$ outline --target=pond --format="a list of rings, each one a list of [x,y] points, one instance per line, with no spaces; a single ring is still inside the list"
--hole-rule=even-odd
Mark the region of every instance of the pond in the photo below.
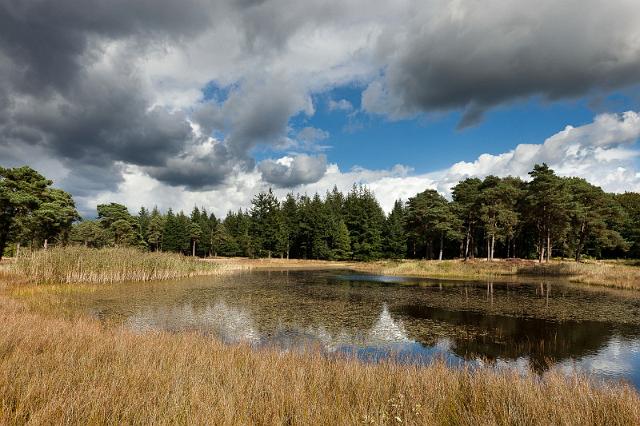
[[[401,362],[426,363],[438,356],[453,365],[512,367],[524,370],[530,368],[540,373],[553,369],[585,372],[599,378],[623,379],[640,388],[640,293],[575,285],[556,281],[518,282],[468,282],[364,275],[346,271],[297,271],[248,272],[220,277],[201,277],[171,282],[128,284],[95,287],[89,292],[71,292],[65,302],[106,322],[120,324],[137,332],[164,330],[172,332],[195,331],[232,343],[242,342],[257,346],[274,346],[286,350],[316,347],[330,354],[349,353],[367,361],[394,356]]]

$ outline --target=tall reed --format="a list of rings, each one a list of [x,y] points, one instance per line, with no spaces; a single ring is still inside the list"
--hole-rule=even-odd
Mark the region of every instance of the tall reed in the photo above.
[[[22,253],[10,267],[13,272],[26,278],[32,283],[110,283],[122,281],[140,281],[161,280],[219,273],[225,268],[220,265],[204,262],[197,259],[173,253],[148,252],[132,248],[113,248],[95,249],[80,247],[57,247],[49,249]]]

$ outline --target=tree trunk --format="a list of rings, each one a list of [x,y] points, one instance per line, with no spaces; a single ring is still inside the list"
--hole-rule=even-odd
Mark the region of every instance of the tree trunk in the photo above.
[[[581,231],[576,249],[575,258],[575,262],[580,262],[581,258],[581,252],[583,248],[584,244],[584,225],[581,226]]]
[[[197,241],[193,240],[192,247],[192,257],[195,257],[196,251],[196,242]]]
[[[494,259],[495,241],[495,237],[496,236],[492,235],[491,240],[491,261],[495,260]]]
[[[440,247],[439,256],[439,260],[442,261],[443,255],[443,251],[444,237],[444,233],[442,233],[440,239]]]
[[[470,237],[470,229],[471,228],[467,227],[467,231],[465,241],[464,258],[466,261],[469,257]]]
[[[487,252],[486,257],[487,255],[487,261],[490,261],[490,239],[487,235],[486,241],[487,245]]]
[[[1,234],[0,235],[0,260],[2,259],[4,251],[6,245],[6,241],[7,239],[5,234],[3,233]]]
[[[45,251],[48,247],[48,239],[46,238],[45,237],[43,247]]]
[[[510,239],[507,239],[506,246],[507,251],[506,254],[506,258],[509,259],[510,257],[510,246],[511,242]]]
[[[541,263],[544,261],[544,257],[545,249],[544,241],[541,237],[538,243],[539,247],[539,263]]]
[[[547,258],[547,262],[549,262],[551,257],[551,248],[552,250],[551,244],[551,240],[550,231],[548,228],[547,233]]]
[[[15,257],[18,258],[20,254],[20,243],[19,241],[16,245],[16,250]]]

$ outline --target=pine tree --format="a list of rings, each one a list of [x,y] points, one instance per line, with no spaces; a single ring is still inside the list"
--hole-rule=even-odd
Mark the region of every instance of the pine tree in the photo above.
[[[462,252],[464,259],[474,258],[476,250],[476,241],[477,227],[480,221],[480,187],[482,183],[480,179],[476,178],[468,178],[458,183],[452,190],[453,198],[452,209],[462,224],[462,228],[464,241]]]
[[[252,241],[255,245],[257,254],[265,254],[270,257],[275,253],[282,255],[286,249],[284,222],[281,215],[279,202],[270,188],[267,193],[262,192],[255,196],[252,203],[250,229],[250,233]]]
[[[618,210],[619,206],[600,188],[590,184],[586,180],[578,178],[569,178],[564,180],[568,191],[571,195],[570,214],[570,223],[569,242],[576,262],[580,261],[585,247],[591,239],[598,250],[620,247],[626,250],[627,244],[616,230],[610,228],[608,221],[616,216],[621,216],[622,212]]]
[[[181,250],[179,230],[177,223],[176,217],[171,208],[167,212],[164,222],[164,226],[162,244],[162,249],[166,251],[176,252]]]
[[[198,223],[196,223],[192,221],[189,226],[189,234],[191,242],[192,250],[192,256],[195,257],[196,255],[196,246],[197,242],[201,239],[202,235],[202,231]]]
[[[550,260],[554,241],[561,240],[568,229],[569,221],[570,197],[565,184],[563,180],[556,176],[553,170],[544,163],[540,165],[536,164],[529,174],[532,178],[528,185],[527,210],[529,220],[534,226],[537,232],[538,259],[541,263],[545,258],[546,252],[546,261]]]
[[[299,233],[300,220],[297,202],[293,194],[289,193],[286,197],[281,206],[281,213],[284,226],[285,240],[285,250],[286,258],[289,259],[292,251],[296,243]]]
[[[337,225],[337,230],[336,235],[333,246],[332,253],[332,258],[339,260],[346,260],[351,258],[352,254],[351,250],[351,246],[348,228],[347,227],[343,220],[340,220]]]
[[[439,260],[443,259],[444,243],[445,239],[457,239],[461,237],[459,230],[460,224],[457,217],[448,201],[435,190],[427,190],[409,199],[407,213],[407,225],[418,236],[422,238],[425,244],[425,256],[429,259],[433,258],[434,239],[439,242]]]
[[[141,240],[148,243],[148,229],[150,221],[150,217],[149,213],[143,205],[140,209],[136,218],[137,226],[137,231],[139,235]]]
[[[521,181],[512,178],[508,179],[502,179],[495,176],[487,176],[480,186],[480,194],[479,198],[480,204],[480,218],[484,226],[486,236],[487,252],[487,260],[494,260],[495,244],[496,240],[504,243],[507,239],[512,240],[515,234],[519,221],[519,213],[515,210],[522,195],[521,186]]]
[[[359,260],[370,260],[379,258],[382,254],[382,230],[384,222],[384,212],[370,190],[361,186],[354,186],[345,199],[344,208],[345,223],[347,226],[351,240],[351,245],[354,259]]]
[[[387,258],[400,259],[405,257],[407,246],[406,220],[405,216],[406,216],[404,204],[401,200],[396,200],[392,210],[386,219],[383,231],[384,239],[384,253]]]
[[[164,219],[155,206],[151,213],[148,227],[147,232],[147,239],[150,247],[153,251],[157,251],[162,250],[163,236],[165,226]]]

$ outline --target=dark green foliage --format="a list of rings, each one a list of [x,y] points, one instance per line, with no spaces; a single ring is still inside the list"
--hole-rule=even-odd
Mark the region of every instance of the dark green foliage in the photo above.
[[[400,200],[397,199],[392,210],[385,221],[383,230],[384,242],[384,255],[388,258],[399,259],[405,257],[407,250],[406,213],[404,203]]]
[[[442,260],[445,239],[456,239],[460,238],[460,232],[461,224],[450,204],[444,197],[434,190],[427,190],[409,199],[406,217],[407,228],[411,230],[418,240],[424,242],[425,258],[434,259],[434,241],[438,241],[439,253],[438,258]]]
[[[25,166],[17,168],[0,168],[0,258],[2,258],[6,245],[10,242],[20,243],[27,242],[31,245],[38,244],[46,244],[53,239],[59,239],[62,244],[66,243],[73,222],[79,219],[73,200],[69,194],[61,190],[49,187],[53,183],[31,168]]]
[[[175,215],[171,209],[169,209],[165,217],[164,224],[164,228],[162,234],[162,251],[171,251],[178,252],[182,250],[181,243],[181,238],[179,226]]]
[[[351,245],[354,260],[368,260],[377,259],[382,256],[382,233],[385,216],[383,211],[379,204],[370,190],[362,186],[354,186],[345,199],[344,208],[344,220],[350,233]]]
[[[495,241],[507,242],[507,248],[516,235],[520,219],[520,215],[517,210],[517,208],[524,193],[522,183],[519,179],[511,178],[506,178],[502,179],[495,176],[488,176],[483,181],[479,187],[480,193],[478,197],[480,220],[484,228],[487,250],[487,260],[493,260],[495,249]]]
[[[138,233],[144,241],[148,242],[148,230],[151,218],[150,214],[144,206],[140,208],[140,209],[138,214],[136,218],[138,229]]]
[[[570,218],[570,227],[567,240],[568,249],[573,252],[576,261],[580,261],[582,255],[589,245],[592,245],[593,254],[597,255],[602,249],[628,248],[626,243],[618,231],[611,228],[612,224],[624,222],[622,207],[609,195],[600,188],[590,184],[586,180],[578,178],[567,178],[564,183],[571,198],[569,214]]]
[[[343,220],[339,220],[336,231],[332,249],[331,258],[338,260],[345,260],[350,259],[352,255],[350,238],[348,229],[346,225]]]
[[[612,196],[616,203],[620,207],[622,216],[618,222],[613,226],[629,244],[629,248],[628,255],[633,258],[640,258],[640,194],[633,192],[628,192]]]
[[[163,238],[165,225],[165,220],[155,206],[150,216],[149,223],[147,229],[147,242],[150,249],[154,251],[158,251],[162,249]]]
[[[453,200],[453,204],[452,208],[458,218],[462,220],[464,239],[462,252],[462,256],[466,259],[475,257],[476,250],[477,232],[480,221],[480,198],[482,181],[477,178],[468,178],[458,183],[452,190]]]
[[[116,246],[146,246],[146,243],[141,232],[140,220],[130,214],[126,206],[116,203],[102,204],[97,206],[98,220],[108,236],[109,245]]]
[[[250,214],[251,218],[249,232],[252,244],[254,248],[253,252],[259,256],[265,256],[270,257],[275,254],[283,258],[286,248],[286,244],[287,236],[284,227],[284,221],[280,209],[280,204],[270,188],[266,193],[262,192],[254,197]]]
[[[70,241],[74,243],[80,244],[86,247],[97,248],[103,247],[108,244],[108,235],[98,221],[91,220],[77,222],[72,228],[70,234]]]
[[[535,165],[533,170],[529,174],[532,179],[528,186],[528,194],[526,198],[527,219],[534,226],[537,236],[536,244],[538,253],[538,257],[540,261],[544,260],[546,254],[547,261],[551,257],[554,244],[564,238],[569,227],[571,200],[565,181],[557,176],[545,163],[541,165]]]
[[[248,256],[250,257],[254,255],[253,246],[249,234],[250,218],[247,212],[243,212],[241,208],[237,213],[229,212],[223,222],[223,225],[227,233],[230,238],[227,242],[224,247],[221,248],[220,254],[227,256]]]
[[[582,179],[558,177],[546,164],[534,166],[529,183],[515,177],[466,178],[452,188],[453,201],[449,201],[435,190],[427,190],[412,197],[406,204],[398,200],[386,217],[371,190],[356,184],[346,196],[335,187],[323,197],[289,194],[280,202],[270,189],[255,196],[250,210],[231,211],[221,221],[203,207],[194,207],[189,216],[169,210],[163,215],[156,207],[150,212],[144,207],[133,217],[124,205],[113,203],[97,206],[98,219],[80,222],[71,195],[50,187],[51,182],[30,168],[0,169],[0,249],[9,245],[8,253],[14,252],[20,244],[36,247],[47,243],[64,244],[68,242],[94,247],[131,245],[198,256],[274,256],[310,259],[369,260],[381,258],[442,258],[483,256],[490,260],[497,256],[548,259],[552,256],[572,257],[578,261],[583,257],[625,257],[640,258],[640,193],[609,194]]]

